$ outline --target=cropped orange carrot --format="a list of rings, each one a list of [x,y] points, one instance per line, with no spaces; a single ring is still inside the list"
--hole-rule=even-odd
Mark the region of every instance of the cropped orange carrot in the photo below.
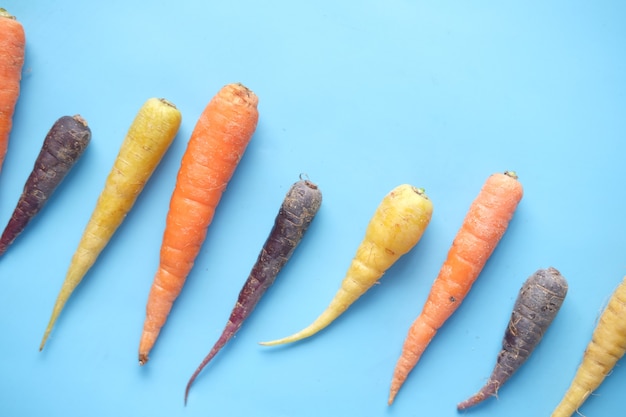
[[[371,219],[366,229],[365,236],[360,244],[337,293],[324,312],[306,328],[290,336],[261,344],[268,346],[294,342],[312,336],[329,325],[380,279],[383,275],[400,257],[410,251],[420,240],[431,219],[433,208],[432,202],[426,195],[423,189],[418,189],[406,183],[395,188],[384,197]]]
[[[182,119],[180,111],[171,103],[163,99],[150,98],[140,109],[130,127],[120,149],[76,250],[73,256],[40,346],[42,350],[51,331],[64,306],[75,289],[92,266],[134,204],[137,198],[177,134]]]
[[[14,111],[20,92],[20,88],[21,72],[23,67],[25,56],[25,33],[22,24],[13,16],[4,9],[0,8],[0,169],[2,168],[8,147],[9,135],[12,128]]]
[[[391,405],[398,391],[438,330],[456,310],[464,299],[505,232],[523,194],[522,186],[513,172],[492,174],[484,184],[480,192],[471,205],[434,283],[421,313],[410,327],[393,375],[388,403]]]
[[[193,265],[205,238],[216,208],[256,128],[258,120],[258,98],[251,90],[239,83],[225,85],[211,100],[200,116],[193,131],[182,159],[166,220],[160,255],[160,260],[147,301],[146,315],[139,345],[139,364],[144,365],[148,360],[148,356]]]
[[[551,417],[569,417],[576,413],[583,415],[578,411],[587,399],[602,383],[626,352],[626,276],[612,294],[607,305],[601,314],[583,356],[582,360],[570,385],[564,396],[551,415]],[[612,414],[623,415],[623,410]]]

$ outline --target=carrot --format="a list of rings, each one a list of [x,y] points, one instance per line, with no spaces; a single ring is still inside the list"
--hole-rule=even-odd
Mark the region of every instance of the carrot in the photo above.
[[[250,90],[238,82],[225,86],[213,97],[200,116],[192,133],[181,162],[167,217],[160,253],[160,261],[148,296],[145,319],[139,346],[139,364],[144,365],[168,316],[174,301],[180,293],[188,275],[192,268],[222,195],[236,168],[256,128],[258,120],[258,97]]]
[[[8,147],[9,135],[12,128],[14,111],[20,92],[21,73],[25,58],[25,36],[24,29],[21,23],[4,9],[0,7],[0,169],[2,168]]]
[[[42,350],[53,327],[63,308],[74,290],[82,280],[134,204],[138,196],[177,134],[182,118],[179,110],[167,100],[152,98],[147,100],[138,112],[127,133],[90,218],[72,259],[52,312],[50,320],[46,329],[40,346]]]
[[[91,140],[91,131],[86,122],[79,114],[74,116],[63,116],[56,121],[46,136],[39,154],[12,215],[0,238],[0,255],[4,254],[8,248],[27,225],[43,207],[57,187],[81,156]]]
[[[322,200],[322,194],[316,185],[307,180],[301,180],[292,185],[283,202],[275,219],[274,225],[240,293],[221,336],[190,378],[185,391],[185,404],[191,387],[199,374],[212,359],[234,336],[258,303],[265,292],[274,282],[278,274],[289,259],[300,242],[320,207]]]
[[[584,355],[570,386],[564,396],[551,415],[553,417],[569,417],[581,407],[591,393],[597,389],[622,357],[626,351],[626,276],[612,294],[607,305],[600,316]]]
[[[382,277],[385,272],[403,255],[412,249],[419,241],[431,219],[433,208],[432,203],[423,190],[404,183],[395,188],[384,197],[367,226],[365,236],[360,244],[337,293],[325,311],[306,328],[290,336],[261,344],[268,346],[294,342],[312,336],[329,325]]]
[[[490,396],[495,396],[504,383],[525,363],[540,341],[559,311],[567,293],[568,287],[567,282],[560,272],[553,267],[545,269],[540,269],[528,278],[521,287],[512,312],[502,343],[502,349],[498,355],[495,367],[489,379],[479,392],[457,406],[457,410],[463,410],[478,404]]]
[[[438,330],[462,302],[505,232],[518,204],[522,197],[523,190],[514,172],[492,174],[484,184],[480,192],[471,205],[459,231],[456,236],[440,271],[433,284],[422,312],[410,327],[393,374],[388,404],[391,405],[398,391]]]

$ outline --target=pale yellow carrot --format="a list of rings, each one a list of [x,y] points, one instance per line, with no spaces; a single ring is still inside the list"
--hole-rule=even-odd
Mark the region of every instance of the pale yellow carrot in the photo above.
[[[364,238],[361,242],[337,293],[326,310],[308,327],[290,336],[278,340],[260,343],[267,346],[294,342],[311,336],[328,326],[332,322],[380,279],[383,275],[400,257],[408,252],[418,243],[431,219],[433,208],[432,203],[423,190],[407,184],[402,184],[385,196],[368,224]]]
[[[591,393],[597,389],[615,366],[618,360],[623,357],[626,350],[626,276],[613,293],[606,307],[603,311],[593,332],[592,337],[584,353],[582,360],[569,388],[561,401],[552,413],[551,417],[570,417],[581,407]]]
[[[40,346],[42,350],[53,327],[68,299],[101,253],[134,204],[137,198],[177,134],[182,118],[180,111],[168,100],[152,98],[146,101],[137,114],[129,129],[99,197],[94,210],[74,254],[54,307]]]

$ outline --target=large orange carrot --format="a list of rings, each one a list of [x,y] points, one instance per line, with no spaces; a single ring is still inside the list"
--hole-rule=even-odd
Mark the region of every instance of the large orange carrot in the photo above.
[[[492,174],[487,180],[476,198],[471,205],[434,283],[421,313],[410,327],[393,375],[388,403],[391,405],[398,391],[438,330],[455,311],[464,299],[506,230],[510,221],[523,194],[522,186],[513,172]]]
[[[24,62],[25,52],[25,35],[23,27],[15,18],[4,9],[0,8],[0,170],[4,161],[8,146],[9,135],[12,128],[12,121],[15,108],[20,92],[20,87],[21,73]]]
[[[255,130],[258,121],[257,96],[241,83],[225,85],[210,102],[202,113],[192,133],[181,162],[174,191],[172,195],[160,252],[160,260],[147,301],[146,315],[139,347],[139,363],[143,366],[148,360],[148,356],[168,316],[174,301],[178,296],[195,261],[223,192],[232,176]]]

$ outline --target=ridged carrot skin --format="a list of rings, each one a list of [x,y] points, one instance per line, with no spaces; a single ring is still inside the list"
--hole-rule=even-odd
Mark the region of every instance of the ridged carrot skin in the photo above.
[[[607,305],[600,316],[584,355],[570,386],[564,396],[551,415],[551,417],[569,417],[576,413],[586,400],[602,383],[626,352],[626,276],[612,294]]]
[[[236,333],[254,309],[267,289],[273,284],[277,276],[292,255],[321,206],[322,198],[321,192],[317,186],[308,180],[301,180],[292,185],[287,193],[275,219],[274,225],[240,293],[223,332],[211,350],[190,378],[185,391],[185,404],[192,384],[205,367]]]
[[[439,329],[457,309],[464,299],[504,234],[523,195],[523,189],[514,172],[492,174],[486,181],[478,195],[472,203],[447,255],[438,275],[433,284],[422,311],[410,327],[393,374],[388,404],[391,405],[398,391]]]
[[[182,289],[203,243],[221,197],[248,145],[256,128],[258,120],[258,97],[250,89],[239,83],[232,83],[221,88],[208,104],[200,116],[192,133],[182,159],[166,220],[160,253],[160,259],[148,297],[144,325],[140,339],[138,356],[140,365],[147,363],[149,353],[152,349],[175,301]]]
[[[433,205],[423,190],[407,184],[403,184],[395,188],[384,197],[367,226],[364,238],[359,246],[337,293],[325,311],[306,328],[290,336],[261,344],[268,346],[295,342],[311,336],[328,326],[362,295],[377,282],[383,275],[400,257],[408,252],[418,243],[431,220]]]
[[[22,232],[30,221],[38,214],[55,190],[82,155],[91,140],[91,131],[85,120],[79,115],[72,116],[63,116],[54,123],[45,138],[40,152],[35,162],[33,169],[26,182],[22,193],[11,217],[0,238],[0,256],[5,253],[7,249]]]
[[[502,343],[502,348],[497,358],[496,364],[486,384],[475,395],[457,405],[457,409],[462,410],[475,406],[489,397],[497,395],[498,391],[507,380],[526,362],[541,340],[556,316],[564,301],[568,290],[567,280],[553,267],[536,271],[526,280],[519,291]]]
[[[54,307],[40,346],[41,351],[57,319],[70,296],[97,259],[134,204],[149,179],[177,134],[182,118],[180,111],[170,102],[164,99],[151,98],[147,100],[138,112],[127,133],[90,218],[72,259]]]
[[[20,93],[21,72],[24,64],[25,56],[25,46],[26,42],[24,29],[21,23],[13,16],[4,9],[0,7],[0,171],[4,162],[8,147],[9,137],[13,124],[13,117],[15,109]]]

